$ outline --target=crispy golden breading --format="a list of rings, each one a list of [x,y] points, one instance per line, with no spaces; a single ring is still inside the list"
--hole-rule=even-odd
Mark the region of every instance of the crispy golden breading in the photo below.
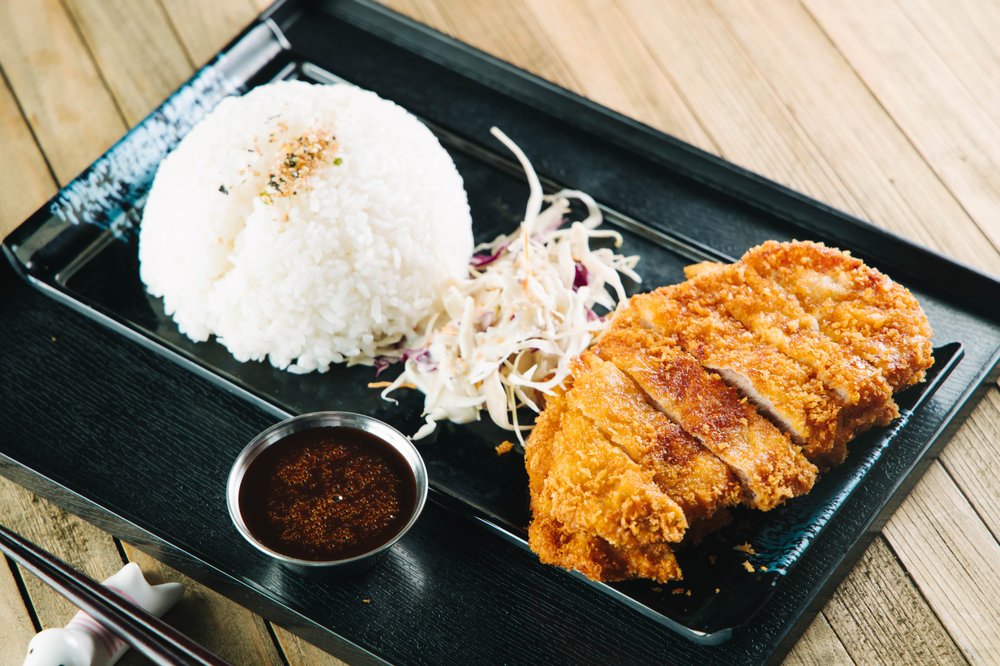
[[[847,253],[815,242],[780,243],[769,241],[746,252],[741,262],[774,281],[797,298],[803,309],[815,318],[821,331],[879,369],[895,392],[923,380],[926,371],[933,363],[930,325],[916,299],[906,288]]]
[[[595,580],[607,581],[648,578],[662,582],[681,578],[681,572],[669,544],[661,541],[667,536],[676,541],[681,535],[682,526],[666,531],[630,519],[627,504],[635,502],[634,493],[621,493],[613,485],[628,487],[639,474],[636,465],[622,473],[624,455],[603,439],[582,415],[568,408],[563,393],[547,400],[546,408],[539,416],[526,445],[525,457],[533,517],[529,530],[529,544],[542,562],[576,570]],[[603,447],[612,451],[605,456],[597,456],[575,469],[566,469],[579,461],[574,445],[565,440],[564,431],[578,437],[575,443],[589,456]],[[663,510],[665,518],[675,521],[681,507],[660,494],[668,502],[650,502],[646,507]],[[646,474],[645,490],[655,489],[651,477]],[[601,480],[598,487],[593,486],[594,477]],[[617,545],[610,543],[607,536],[612,536]]]
[[[575,409],[559,404],[565,398],[558,396],[549,400],[541,430],[536,427],[526,443],[526,464],[530,479],[529,488],[533,515],[550,517],[571,529],[600,537],[617,547],[633,547],[655,543],[680,541],[687,527],[687,521],[680,506],[655,485],[650,471],[643,469],[609,441],[590,421]],[[561,412],[557,427],[548,414],[550,409]]]
[[[552,467],[552,449],[551,444],[559,430],[563,412],[565,411],[565,400],[563,392],[557,390],[556,394],[546,399],[545,408],[537,417],[525,446],[525,463],[529,479],[529,493],[534,510],[534,498],[540,495],[547,472]],[[566,382],[567,386],[572,386],[572,376]],[[533,511],[536,518],[538,513]]]
[[[706,272],[718,270],[721,267],[727,265],[722,263],[711,261],[704,261],[686,265],[683,269],[684,274],[686,279],[692,279]]]
[[[616,366],[589,352],[584,352],[575,363],[573,370],[573,388],[566,393],[566,401],[589,418],[611,442],[622,449],[632,460],[652,472],[656,484],[682,507],[690,526],[713,515],[722,508],[740,503],[743,491],[730,469],[712,453],[677,425],[648,403],[641,389]]]
[[[847,254],[816,243],[766,243],[751,250],[733,266],[706,262],[685,268],[689,281],[636,296],[616,312],[610,328],[575,361],[564,387],[549,399],[528,440],[525,457],[533,518],[528,542],[543,562],[574,569],[595,580],[653,579],[664,582],[682,577],[672,546],[682,538],[689,544],[731,519],[727,508],[741,501],[764,511],[811,490],[818,468],[842,462],[848,440],[872,425],[883,425],[899,414],[891,393],[921,380],[932,361],[929,322],[909,291]]]
[[[541,562],[575,570],[594,580],[607,582],[646,578],[662,583],[683,578],[670,544],[652,544],[630,549],[616,548],[602,538],[583,532],[568,530],[561,522],[542,516],[534,519],[529,528],[529,543]]]
[[[691,354],[705,367],[717,373],[728,383],[749,397],[764,414],[769,416],[801,446],[807,458],[825,462],[837,445],[839,420],[842,404],[836,396],[806,368],[753,334],[719,307],[703,303],[699,291],[686,288],[689,282],[632,297],[626,309],[615,318],[613,326],[620,329],[638,326],[651,328]]]
[[[702,269],[696,277],[669,289],[676,300],[684,299],[723,309],[753,333],[761,343],[771,346],[806,369],[836,395],[841,406],[837,415],[835,433],[832,444],[809,437],[803,451],[812,461],[825,467],[842,462],[846,454],[846,444],[862,431],[877,425],[884,425],[898,416],[898,409],[892,398],[892,390],[880,371],[820,331],[816,319],[804,311],[797,300],[772,280],[764,277],[741,262],[730,265],[718,265],[712,270]]]
[[[752,506],[764,510],[772,509],[787,499],[809,492],[815,480],[817,470],[791,441],[716,375],[707,372],[695,358],[663,337],[640,327],[612,329],[598,339],[591,351],[613,363],[633,379],[663,412],[727,464],[740,480]]]

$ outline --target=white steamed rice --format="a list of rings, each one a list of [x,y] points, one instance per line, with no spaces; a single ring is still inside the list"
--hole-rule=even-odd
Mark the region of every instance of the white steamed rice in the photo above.
[[[332,362],[368,362],[405,342],[451,280],[465,278],[473,246],[470,214],[462,180],[448,154],[424,125],[404,110],[372,93],[346,85],[323,86],[285,81],[257,88],[242,97],[227,98],[188,134],[160,166],[148,199],[139,236],[140,276],[150,293],[163,298],[165,310],[189,339],[203,341],[214,335],[239,361],[269,359],[273,365],[295,371],[326,370]],[[295,195],[269,197],[269,177],[284,157],[283,144],[319,131],[335,139],[315,170],[295,182]]]

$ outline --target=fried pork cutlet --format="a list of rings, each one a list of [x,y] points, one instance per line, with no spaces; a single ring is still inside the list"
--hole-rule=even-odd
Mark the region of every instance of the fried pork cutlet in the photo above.
[[[537,516],[528,529],[530,546],[543,563],[575,570],[594,580],[609,582],[642,578],[647,578],[662,583],[682,578],[682,573],[670,545],[664,543],[652,544],[631,549],[617,548],[602,538],[585,532],[571,530],[558,521],[545,516]]]
[[[851,349],[836,342],[820,331],[816,319],[804,311],[797,300],[771,279],[762,276],[749,266],[740,262],[730,265],[718,265],[712,270],[701,270],[698,275],[679,285],[669,288],[674,299],[683,302],[695,302],[723,309],[765,343],[773,347],[805,368],[835,394],[841,405],[833,446],[826,448],[826,442],[811,440],[805,451],[810,460],[826,466],[842,462],[846,454],[846,444],[859,433],[873,426],[882,426],[898,416],[898,409],[892,398],[892,389],[879,370],[854,354]]]
[[[529,487],[533,515],[550,517],[569,529],[601,537],[615,547],[630,548],[656,543],[680,541],[687,527],[687,521],[680,506],[656,486],[649,471],[642,468],[615,446],[580,412],[563,404],[563,396],[549,399],[543,422],[533,430],[526,445],[526,465],[530,480]]]
[[[794,442],[804,447],[804,453],[809,459],[825,463],[836,449],[842,404],[834,394],[806,368],[756,336],[718,307],[704,304],[696,291],[689,290],[684,283],[633,297],[626,308],[614,320],[614,328],[647,327],[664,336],[696,358],[703,366],[717,373],[728,383],[749,397],[757,407],[791,436]]]
[[[577,488],[565,479],[557,483],[552,482],[566,472],[565,463],[559,459],[568,454],[557,440],[562,430],[564,417],[586,421],[567,408],[563,394],[548,399],[545,410],[539,415],[525,448],[533,520],[529,528],[529,544],[542,562],[576,570],[593,579],[606,581],[646,578],[664,582],[682,577],[673,552],[667,543],[638,543],[646,540],[631,532],[642,525],[627,522],[619,504],[622,500],[620,493],[612,492],[604,498],[593,496],[593,490],[584,479]],[[581,468],[579,472],[602,477],[605,483],[614,483],[614,469],[605,472],[591,466]],[[616,537],[617,546],[604,536],[618,533],[627,525],[624,532]],[[578,508],[576,496],[585,494],[584,508]],[[676,504],[667,505],[666,515],[675,515]],[[620,523],[608,525],[608,517]],[[555,516],[569,516],[566,521]],[[673,530],[670,536],[679,537]]]
[[[751,250],[735,265],[701,264],[686,268],[689,281],[637,296],[616,313],[610,329],[576,360],[564,391],[551,398],[532,431],[525,453],[533,517],[528,540],[542,561],[577,570],[600,581],[642,577],[665,582],[682,576],[670,544],[709,530],[728,520],[727,507],[740,501],[765,511],[812,489],[818,468],[842,462],[848,440],[869,426],[886,424],[899,413],[891,394],[921,380],[932,361],[929,322],[909,291],[847,254],[816,243],[767,243]]]
[[[573,370],[573,387],[566,394],[567,403],[587,416],[612,443],[621,448],[634,462],[651,471],[656,485],[679,504],[691,526],[712,516],[722,508],[738,504],[742,497],[742,489],[732,472],[722,461],[676,424],[648,403],[641,389],[616,366],[589,352],[584,352],[575,362]]]
[[[770,510],[787,499],[809,492],[815,480],[817,470],[791,441],[716,375],[707,372],[696,359],[663,337],[640,327],[612,329],[599,338],[592,351],[602,358],[615,364],[638,384],[658,408],[727,464],[743,485],[750,505],[763,510]]]
[[[815,242],[780,243],[769,241],[746,252],[741,262],[774,281],[790,294],[795,296],[805,311],[815,317],[822,332],[880,370],[894,392],[923,380],[926,371],[933,363],[930,325],[916,299],[906,288],[847,253]]]

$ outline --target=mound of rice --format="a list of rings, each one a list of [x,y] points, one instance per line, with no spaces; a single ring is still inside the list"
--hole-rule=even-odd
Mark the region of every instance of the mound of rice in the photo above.
[[[161,165],[148,198],[139,237],[140,276],[150,293],[160,298],[182,332],[196,342],[214,335],[239,361],[268,359],[273,365],[295,371],[326,370],[332,362],[368,363],[404,344],[451,280],[466,277],[473,246],[470,214],[462,180],[448,154],[424,125],[397,105],[349,85],[324,86],[285,81],[257,88],[243,97],[226,99],[193,129]]]

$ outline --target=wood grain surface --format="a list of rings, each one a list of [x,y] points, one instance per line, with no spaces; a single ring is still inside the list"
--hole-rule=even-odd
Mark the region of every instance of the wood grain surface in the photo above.
[[[389,7],[630,116],[991,274],[1000,275],[1000,5],[994,2],[913,0],[389,0]],[[0,4],[0,236],[6,233],[107,148],[253,19],[268,3],[251,0],[117,0],[11,0]],[[786,658],[787,664],[995,663],[1000,653],[1000,461],[1000,393],[994,388],[971,415]],[[237,664],[287,663],[293,666],[338,663],[305,642],[6,480],[0,480],[0,521],[98,579],[113,573],[126,559],[138,561],[154,581],[183,580],[189,591],[168,618],[199,641]],[[7,561],[0,564],[0,664],[19,663],[25,646],[38,627],[62,626],[75,611],[67,602]]]

